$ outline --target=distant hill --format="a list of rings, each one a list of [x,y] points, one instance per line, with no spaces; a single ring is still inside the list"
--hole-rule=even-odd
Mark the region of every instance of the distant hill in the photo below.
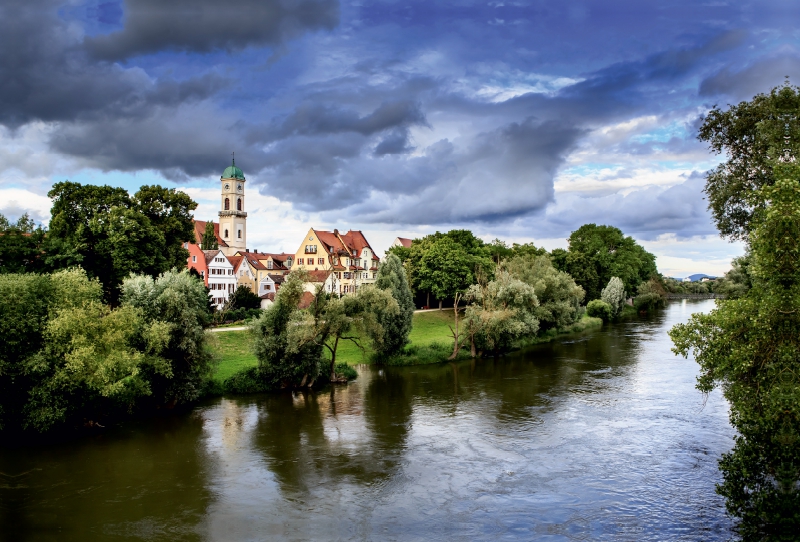
[[[717,278],[718,277],[711,276],[704,274],[698,273],[700,274],[694,274],[687,277],[691,282],[696,282],[700,281],[704,278],[709,278],[707,279],[713,280]]]

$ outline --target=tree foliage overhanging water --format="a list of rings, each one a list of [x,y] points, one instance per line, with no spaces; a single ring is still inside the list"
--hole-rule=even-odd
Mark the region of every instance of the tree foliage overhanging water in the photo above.
[[[796,159],[799,137],[800,90],[787,85],[757,99],[762,115],[753,132],[754,146],[765,151],[757,163],[768,166],[772,182],[760,183],[747,197],[747,206],[752,210],[748,223],[742,227],[749,237],[751,288],[738,298],[720,301],[715,311],[704,315],[695,315],[689,323],[676,326],[671,332],[676,352],[685,355],[692,349],[702,370],[696,387],[705,393],[721,386],[731,405],[730,421],[738,432],[734,449],[722,458],[720,466],[724,479],[717,491],[725,497],[729,513],[742,519],[741,530],[746,537],[759,537],[763,535],[794,536],[800,520],[800,356],[800,260],[796,243],[800,233],[800,168]],[[711,173],[710,183],[719,182],[719,172]],[[728,112],[732,115],[745,107],[741,105]],[[719,122],[718,114],[710,120]]]

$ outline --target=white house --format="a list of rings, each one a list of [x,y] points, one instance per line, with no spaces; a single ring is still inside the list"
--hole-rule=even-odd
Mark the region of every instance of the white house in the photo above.
[[[206,278],[208,287],[210,291],[209,295],[217,309],[221,309],[228,300],[235,290],[237,286],[237,278],[232,264],[221,250],[203,250],[208,271]]]

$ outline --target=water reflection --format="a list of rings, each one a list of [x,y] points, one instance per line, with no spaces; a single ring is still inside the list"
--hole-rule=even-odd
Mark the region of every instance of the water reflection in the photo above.
[[[347,386],[316,392],[220,399],[195,410],[194,416],[174,421],[181,436],[167,439],[156,430],[68,446],[62,451],[35,451],[25,466],[48,469],[37,497],[16,497],[16,509],[24,508],[28,518],[50,514],[50,528],[108,539],[155,539],[168,533],[211,540],[296,539],[427,540],[527,538],[665,540],[682,538],[729,539],[731,526],[713,486],[719,479],[715,460],[732,445],[725,402],[713,394],[703,409],[703,397],[694,390],[695,363],[672,356],[666,330],[693,311],[711,309],[707,303],[674,304],[651,320],[622,324],[504,358],[407,368],[360,368],[360,378]],[[142,449],[153,463],[131,479],[136,470],[104,480],[103,491],[124,505],[98,503],[95,515],[92,477],[59,482],[59,469],[69,473],[86,461],[101,466],[112,452],[124,466],[140,455]],[[82,503],[63,510],[48,504],[83,492]],[[193,458],[181,465],[162,458],[177,451]],[[21,530],[38,534],[32,518]]]

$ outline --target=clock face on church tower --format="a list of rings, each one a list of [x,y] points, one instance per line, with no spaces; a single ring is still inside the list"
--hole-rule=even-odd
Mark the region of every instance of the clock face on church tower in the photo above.
[[[229,190],[230,186],[229,184],[225,184],[224,187],[225,190]]]

